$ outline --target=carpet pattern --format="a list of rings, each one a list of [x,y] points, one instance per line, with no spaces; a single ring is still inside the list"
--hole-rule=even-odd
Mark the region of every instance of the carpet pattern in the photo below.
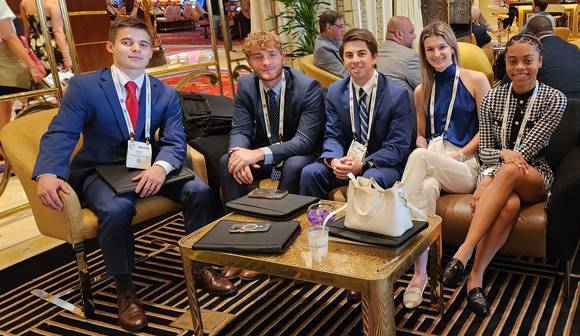
[[[485,276],[486,292],[492,305],[492,314],[484,319],[478,319],[466,307],[464,282],[458,290],[444,289],[447,311],[442,317],[430,306],[427,298],[418,309],[406,310],[402,304],[403,293],[412,273],[403,276],[395,285],[395,315],[399,335],[579,335],[578,303],[580,299],[579,276],[575,273],[572,283],[572,297],[566,302],[563,298],[563,275],[558,264],[535,259],[497,256]],[[248,282],[237,281],[238,295],[227,298],[218,298],[201,291],[197,293],[202,308],[235,314],[235,318],[219,335],[362,335],[361,303],[349,303],[345,297],[345,290],[316,284],[298,285],[288,279],[272,278]],[[18,335],[124,335],[124,331],[117,326],[117,311],[113,280],[105,277],[93,285],[96,307],[96,318],[89,320],[82,319],[29,294],[32,289],[41,288],[52,294],[61,293],[63,299],[79,303],[79,291],[75,287],[77,276],[74,263],[70,262],[0,295],[0,332]],[[189,309],[179,251],[165,246],[173,244],[184,234],[182,214],[176,214],[136,232],[136,252],[138,258],[154,252],[158,254],[138,264],[134,277],[139,295],[145,306],[150,322],[142,335],[194,335],[191,331],[179,329],[169,325]],[[98,250],[88,255],[91,273],[94,277],[105,273],[101,254]],[[452,252],[446,248],[444,258],[449,259]],[[0,278],[11,277],[8,273],[2,272]]]

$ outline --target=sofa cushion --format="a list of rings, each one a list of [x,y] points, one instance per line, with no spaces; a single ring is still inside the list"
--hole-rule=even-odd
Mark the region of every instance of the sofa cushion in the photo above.
[[[500,253],[515,255],[523,255],[535,257],[546,257],[546,245],[547,217],[545,211],[545,202],[525,206],[521,209],[516,223],[505,245],[500,249]],[[437,214],[443,218],[442,227],[443,242],[447,245],[458,246],[463,242],[467,234],[472,217],[471,208],[469,204],[473,194],[447,194],[440,197],[437,203]]]

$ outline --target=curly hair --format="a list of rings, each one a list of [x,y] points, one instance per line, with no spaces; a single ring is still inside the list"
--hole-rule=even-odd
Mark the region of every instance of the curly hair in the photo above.
[[[245,39],[243,47],[243,51],[248,59],[254,52],[261,51],[271,49],[278,49],[283,54],[282,44],[278,36],[271,32],[258,31],[250,33]]]

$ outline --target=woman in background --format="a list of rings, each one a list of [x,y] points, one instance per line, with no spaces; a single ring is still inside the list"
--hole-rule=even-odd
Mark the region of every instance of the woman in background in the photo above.
[[[427,212],[434,215],[437,200],[441,189],[448,193],[471,193],[476,185],[478,163],[476,159],[479,140],[478,123],[478,107],[483,97],[490,89],[489,82],[483,73],[459,67],[458,58],[458,46],[454,33],[448,24],[440,21],[435,21],[424,28],[420,36],[421,84],[415,89],[414,98],[417,117],[417,128],[416,149],[410,154],[402,179],[409,202],[413,203],[411,195],[422,192],[426,199]],[[424,252],[414,263],[414,274],[404,294],[403,302],[406,308],[414,308],[420,305],[428,277],[426,271],[428,251]]]
[[[51,43],[58,68],[65,69],[72,69],[72,61],[65,35],[63,21],[58,0],[42,0],[43,8],[44,12],[47,17],[47,23],[51,38]],[[41,29],[35,0],[22,0],[20,5],[21,9],[21,15],[24,26],[24,30],[29,42],[31,48],[37,56],[42,62],[47,72],[50,73],[50,64],[47,50],[45,44],[44,36]]]
[[[468,305],[476,314],[484,316],[489,314],[489,305],[483,289],[483,275],[489,263],[508,238],[519,213],[521,205],[539,202],[545,199],[553,181],[553,174],[544,156],[545,149],[564,112],[567,102],[563,93],[537,81],[537,73],[542,64],[542,49],[540,41],[533,35],[524,34],[512,37],[506,45],[506,71],[511,80],[511,84],[504,84],[495,88],[484,97],[481,105],[479,154],[482,165],[480,171],[481,182],[474,193],[472,202],[473,216],[465,241],[459,248],[445,269],[442,282],[447,286],[454,287],[458,285],[465,270],[465,266],[475,252],[473,267],[467,281]]]
[[[30,90],[32,82],[40,82],[43,77],[40,71],[36,65],[28,55],[26,50],[17,36],[12,20],[16,17],[4,0],[0,0],[0,95],[5,95],[17,93],[24,91]],[[0,102],[0,130],[10,121],[11,113],[12,101]],[[2,153],[0,153],[0,160],[4,159]],[[0,170],[3,170],[3,165]]]

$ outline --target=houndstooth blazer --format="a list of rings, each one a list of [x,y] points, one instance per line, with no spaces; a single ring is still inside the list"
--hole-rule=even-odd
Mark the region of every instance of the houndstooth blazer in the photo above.
[[[523,138],[517,151],[521,153],[528,163],[542,174],[546,191],[550,189],[553,179],[553,173],[542,153],[549,143],[550,138],[560,121],[567,104],[567,99],[563,93],[540,82],[537,97],[524,131]],[[501,128],[505,103],[508,95],[509,83],[497,87],[486,94],[481,103],[479,127],[480,132],[479,155],[481,164],[479,176],[486,175],[494,176],[503,163],[500,158],[500,153],[502,149],[501,140]],[[507,124],[507,135],[509,139],[516,108],[516,100],[511,94]]]

